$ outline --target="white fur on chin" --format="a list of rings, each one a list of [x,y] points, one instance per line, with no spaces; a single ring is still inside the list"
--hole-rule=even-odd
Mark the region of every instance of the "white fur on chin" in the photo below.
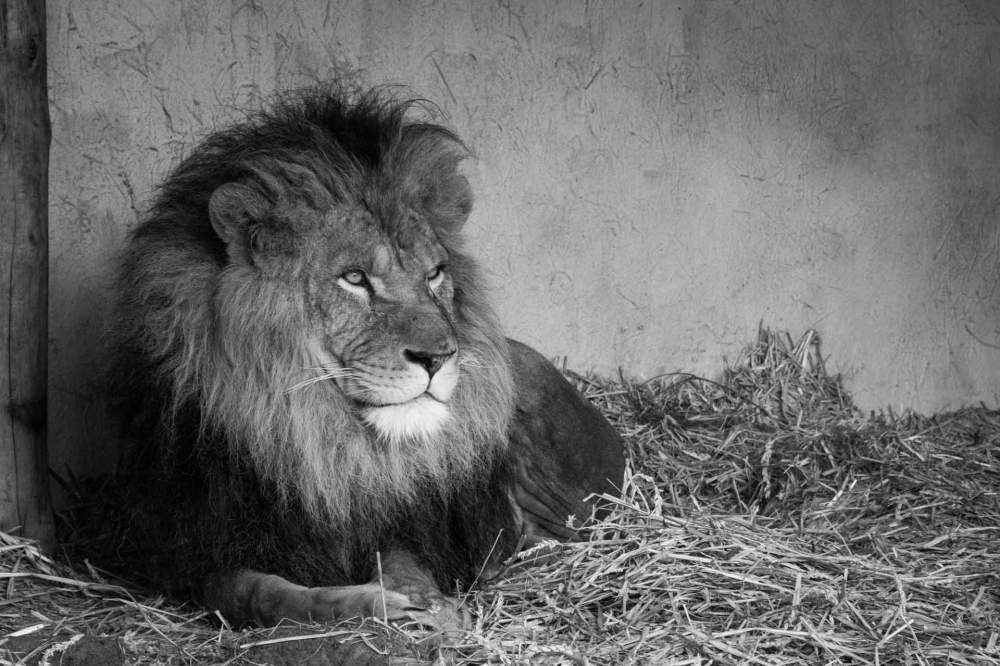
[[[365,407],[362,412],[363,421],[378,433],[380,437],[395,445],[413,440],[426,441],[438,433],[450,417],[450,410],[446,404],[428,396],[424,395],[407,402],[375,407]]]

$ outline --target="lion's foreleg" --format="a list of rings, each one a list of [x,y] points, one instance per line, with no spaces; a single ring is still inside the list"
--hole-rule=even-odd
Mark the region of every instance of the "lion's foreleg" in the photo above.
[[[375,583],[334,587],[307,587],[293,583],[284,578],[251,570],[241,570],[235,573],[217,576],[210,579],[206,587],[204,602],[208,607],[219,610],[228,621],[237,625],[254,624],[260,626],[273,626],[283,619],[306,622],[331,620],[352,617],[384,617],[390,620],[398,620],[407,617],[404,611],[412,605],[405,595],[382,589]]]
[[[420,568],[408,553],[390,553],[382,561],[381,570],[374,581],[357,585],[321,587],[307,587],[293,583],[282,577],[246,569],[209,578],[205,590],[204,604],[218,610],[230,622],[237,625],[254,624],[260,626],[273,626],[283,619],[307,622],[325,621],[357,617],[377,617],[400,623],[413,622],[436,629],[447,630],[460,628],[462,624],[456,601],[441,594],[427,572]]]

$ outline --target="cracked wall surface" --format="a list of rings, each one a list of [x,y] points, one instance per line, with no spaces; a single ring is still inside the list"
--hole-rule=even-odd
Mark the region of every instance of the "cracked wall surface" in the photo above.
[[[365,84],[401,83],[437,103],[480,158],[471,171],[479,197],[468,230],[486,268],[509,333],[578,368],[643,377],[682,369],[711,376],[755,334],[759,322],[797,334],[812,326],[820,332],[829,367],[842,373],[861,407],[935,411],[983,401],[995,407],[1000,395],[1000,11],[989,3],[912,2],[538,2],[445,0],[433,2],[190,2],[178,0],[51,0],[48,4],[52,126],[50,427],[54,468],[88,472],[107,464],[102,452],[113,439],[99,397],[111,267],[126,231],[134,225],[155,184],[199,136],[275,91],[338,76]]]

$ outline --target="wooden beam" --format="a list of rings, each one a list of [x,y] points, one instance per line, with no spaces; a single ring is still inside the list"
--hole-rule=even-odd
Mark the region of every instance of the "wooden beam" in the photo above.
[[[0,0],[0,235],[0,313],[6,324],[0,343],[0,447],[0,529],[9,531],[19,528],[18,534],[38,540],[44,550],[51,550],[55,544],[48,485],[46,441],[48,237],[47,194],[50,129],[47,100],[45,0]]]

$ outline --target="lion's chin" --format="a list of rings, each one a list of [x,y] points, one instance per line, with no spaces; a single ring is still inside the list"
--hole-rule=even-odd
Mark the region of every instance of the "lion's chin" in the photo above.
[[[426,441],[439,433],[450,417],[448,405],[425,394],[403,403],[380,406],[366,406],[361,411],[363,421],[378,434],[379,438],[395,445],[415,440]]]

